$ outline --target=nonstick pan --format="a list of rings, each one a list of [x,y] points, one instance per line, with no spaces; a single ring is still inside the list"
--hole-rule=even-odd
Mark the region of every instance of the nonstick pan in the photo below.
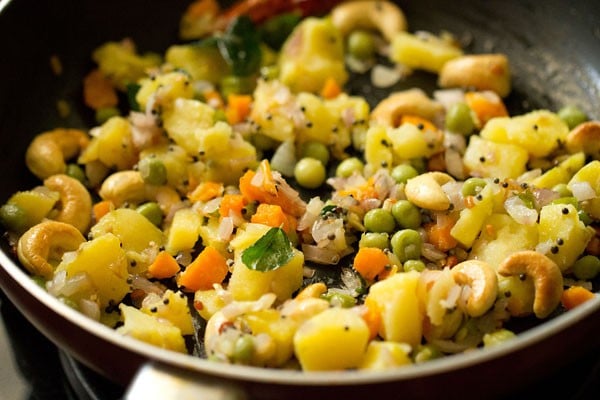
[[[347,399],[380,396],[411,398],[495,398],[517,391],[533,381],[554,372],[583,355],[600,351],[600,297],[525,332],[510,345],[454,356],[407,368],[374,373],[352,372],[303,373],[220,364],[159,349],[117,334],[113,330],[91,321],[51,296],[35,284],[20,267],[6,241],[1,241],[0,285],[5,294],[34,325],[58,346],[85,364],[120,384],[130,387],[129,395],[150,398],[184,398],[187,389],[193,389],[197,398],[258,398],[262,399],[339,398]],[[3,203],[15,191],[34,186],[37,182],[24,165],[25,148],[35,134],[59,126],[90,128],[93,124],[93,115],[83,107],[81,100],[81,80],[91,66],[90,52],[103,42],[131,37],[141,50],[162,51],[177,39],[178,19],[189,2],[181,0],[74,1],[4,0],[0,2],[0,160],[2,175],[0,197]],[[595,120],[600,117],[600,3],[587,1],[444,1],[422,0],[418,2],[398,1],[407,16],[410,30],[449,31],[461,40],[468,52],[502,52],[508,54],[513,70],[513,92],[506,101],[509,108],[514,113],[537,108],[557,109],[566,104],[576,104]],[[391,88],[397,90],[416,85],[433,90],[435,81],[427,74],[417,74]],[[50,66],[52,56],[61,60],[62,74],[55,75]],[[360,94],[364,87],[359,79],[348,84],[351,92]],[[56,108],[59,103],[71,109],[67,117],[61,117]],[[373,101],[383,96],[384,92],[372,91],[369,98]]]

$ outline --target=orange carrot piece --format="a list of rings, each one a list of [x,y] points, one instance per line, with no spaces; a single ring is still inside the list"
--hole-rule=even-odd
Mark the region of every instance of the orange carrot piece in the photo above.
[[[215,198],[222,195],[224,188],[223,184],[219,182],[207,181],[199,184],[193,191],[188,194],[187,198],[193,202],[202,201],[204,202]]]
[[[239,123],[245,120],[248,115],[250,114],[252,102],[252,96],[249,95],[231,94],[228,97],[228,104],[225,112],[227,119],[228,123],[232,125]]]
[[[163,279],[172,277],[176,275],[180,270],[180,266],[172,255],[165,251],[160,251],[154,261],[149,265],[148,269],[148,273],[154,278]]]
[[[428,241],[442,251],[447,251],[457,246],[458,244],[457,240],[450,234],[451,230],[455,223],[454,218],[442,217],[438,217],[436,223],[431,223],[424,226],[428,239]]]
[[[385,270],[386,266],[389,266],[390,262],[388,257],[382,249],[373,247],[361,247],[358,251],[354,259],[353,265],[355,270],[364,278],[369,281],[372,281]]]
[[[596,295],[594,293],[583,287],[579,286],[573,286],[563,291],[561,298],[561,302],[564,307],[568,310],[572,309],[589,300],[593,299]]]
[[[255,213],[251,218],[251,222],[255,223],[259,223],[273,227],[281,227],[286,233],[290,233],[293,229],[294,231],[297,224],[295,218],[285,213],[281,207],[281,206],[263,203],[259,204]]]
[[[108,200],[103,200],[93,205],[92,210],[95,221],[99,220],[105,215],[111,211],[115,209],[115,207],[112,201]]]
[[[326,78],[326,80],[320,93],[321,96],[326,99],[332,99],[338,96],[342,91],[342,90],[339,84],[333,77]]]
[[[409,123],[414,125],[418,127],[424,131],[437,131],[438,129],[432,122],[425,118],[419,116],[417,115],[407,114],[401,116],[400,125],[405,123]]]
[[[184,271],[179,274],[177,281],[182,290],[190,291],[205,290],[211,289],[214,284],[222,283],[228,272],[227,260],[218,250],[211,246],[207,246],[186,268]]]
[[[489,92],[467,92],[465,95],[465,102],[477,116],[479,122],[478,126],[483,127],[491,118],[498,117],[505,117],[509,115],[507,110],[501,98],[493,92]]]
[[[369,329],[369,340],[373,340],[378,334],[381,327],[382,321],[381,312],[376,304],[367,298],[367,300],[364,305],[364,307],[359,307],[359,312],[361,317],[366,323]]]
[[[246,204],[246,200],[243,195],[239,194],[227,194],[222,197],[219,212],[222,217],[229,217],[232,211],[235,215],[242,216],[242,210]]]
[[[116,90],[110,81],[99,69],[94,69],[84,78],[83,85],[83,89],[84,101],[86,105],[95,110],[111,107],[115,107],[118,103],[118,99]]]

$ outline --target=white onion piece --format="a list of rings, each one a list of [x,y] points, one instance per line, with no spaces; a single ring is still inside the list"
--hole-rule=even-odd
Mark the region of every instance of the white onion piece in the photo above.
[[[95,302],[87,299],[81,299],[79,302],[79,308],[82,313],[92,319],[98,321],[100,320],[100,316],[101,314],[99,305]]]
[[[371,71],[371,81],[373,85],[378,88],[385,88],[390,87],[397,83],[401,79],[403,75],[400,70],[396,68],[392,68],[379,64],[373,67]]]
[[[597,197],[595,190],[592,187],[589,182],[577,182],[569,184],[569,188],[572,192],[574,197],[576,197],[578,201],[583,201],[592,199]]]
[[[437,90],[433,92],[433,98],[440,103],[441,103],[443,107],[447,110],[451,108],[455,104],[459,103],[464,102],[464,90],[460,89],[445,89],[441,90]]]
[[[304,254],[305,260],[327,265],[336,265],[340,261],[341,257],[339,253],[331,249],[327,248],[321,248],[315,245],[306,244],[302,244],[302,251]]]
[[[293,140],[285,140],[278,146],[273,155],[270,162],[272,168],[280,172],[283,176],[290,177],[294,176],[294,168],[297,162],[295,154],[295,146]]]
[[[528,208],[521,199],[517,196],[513,196],[506,199],[504,203],[504,207],[508,214],[517,222],[524,225],[533,225],[537,222],[538,214],[537,210]]]

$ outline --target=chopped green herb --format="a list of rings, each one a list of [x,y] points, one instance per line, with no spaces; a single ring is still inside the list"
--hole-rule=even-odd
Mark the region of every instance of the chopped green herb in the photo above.
[[[248,269],[264,272],[275,270],[289,262],[293,258],[294,254],[291,243],[284,231],[280,228],[271,228],[267,233],[251,246],[242,252],[242,261]]]

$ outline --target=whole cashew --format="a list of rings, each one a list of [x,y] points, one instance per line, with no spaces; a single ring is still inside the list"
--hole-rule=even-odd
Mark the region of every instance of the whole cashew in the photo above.
[[[478,55],[465,55],[451,60],[445,63],[440,72],[438,82],[440,86],[444,88],[455,87],[470,88],[482,91],[489,90],[496,92],[501,97],[505,97],[511,92],[511,76],[508,58],[502,54],[480,54]]]
[[[442,185],[449,182],[454,182],[454,178],[445,173],[435,171],[422,174],[408,180],[405,186],[405,194],[408,200],[419,207],[432,210],[443,211],[448,209],[450,205],[450,200],[448,196],[443,190]]]
[[[452,275],[456,283],[460,285],[469,285],[470,291],[465,303],[465,310],[468,315],[472,317],[478,317],[484,314],[492,307],[496,299],[498,292],[498,281],[496,271],[488,263],[478,260],[468,260],[458,264],[452,268]]]
[[[400,8],[391,2],[387,1],[357,0],[359,1],[346,2],[335,7],[331,13],[331,18],[332,22],[344,36],[353,30],[361,28],[366,29],[377,29],[389,43],[396,33],[407,30],[407,23],[404,14]]]
[[[167,215],[176,204],[180,203],[181,199],[176,190],[168,186],[155,186],[146,184],[138,171],[131,170],[115,172],[105,179],[99,191],[100,196],[105,200],[111,200],[117,208],[126,203],[139,203],[150,200],[155,201],[159,204],[163,212]]]
[[[54,130],[43,133],[35,137],[29,146],[26,152],[26,164],[31,172],[39,178],[44,179],[52,175],[66,172],[66,165],[65,161],[75,156],[88,145],[90,140],[87,134],[80,130],[59,128]]]
[[[52,279],[54,268],[49,260],[59,260],[65,252],[77,250],[80,244],[85,242],[85,238],[79,230],[72,225],[62,222],[50,220],[46,220],[34,226],[24,233],[20,238],[17,245],[17,254],[20,261],[27,270],[34,275],[42,276],[47,279]]]
[[[49,177],[44,180],[44,186],[51,190],[59,193],[61,207],[57,215],[53,216],[52,219],[73,225],[82,233],[86,231],[91,221],[92,201],[89,192],[81,182],[64,174],[57,174]]]
[[[373,110],[370,118],[379,123],[393,127],[397,126],[401,119],[402,115],[416,115],[431,121],[435,121],[443,113],[444,107],[439,103],[429,98],[424,91],[418,88],[415,88],[393,93],[379,103]]]
[[[600,121],[588,121],[577,126],[569,132],[565,140],[565,142],[567,149],[570,153],[574,153],[582,151],[587,155],[589,155],[596,159],[600,159]]]
[[[517,252],[509,256],[502,262],[498,268],[498,273],[504,276],[508,276],[524,274],[529,276],[533,279],[535,292],[533,308],[534,314],[539,318],[545,318],[557,307],[560,302],[563,290],[563,277],[560,269],[554,261],[542,254],[531,250]]]

